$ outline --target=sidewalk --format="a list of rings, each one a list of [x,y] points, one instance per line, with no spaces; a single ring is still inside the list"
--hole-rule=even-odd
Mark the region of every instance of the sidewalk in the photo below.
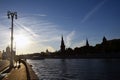
[[[27,75],[26,68],[23,63],[19,64],[22,65],[18,68],[14,68],[1,80],[27,80]]]

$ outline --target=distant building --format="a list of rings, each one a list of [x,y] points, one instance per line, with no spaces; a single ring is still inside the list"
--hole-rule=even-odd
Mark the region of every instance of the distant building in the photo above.
[[[87,38],[86,41],[86,46],[89,47],[89,43]]]
[[[2,59],[6,60],[4,59],[10,60],[11,56],[14,56],[13,57],[14,59],[15,55],[15,51],[13,51],[13,55],[12,55],[11,54],[11,49],[8,45],[8,47],[6,47],[6,53],[3,49],[2,58]]]
[[[46,51],[47,54],[49,52],[47,48]]]
[[[9,60],[11,56],[11,54],[10,47],[8,47],[10,46],[6,47],[6,53],[8,57]]]
[[[4,50],[3,49],[2,58],[4,60],[8,59],[8,56]]]
[[[2,59],[7,60],[5,59],[10,60],[12,58],[10,57],[13,56],[13,58],[14,60],[16,51],[13,50],[13,52],[11,56],[11,48],[9,46],[7,47],[6,48],[6,53],[3,49],[2,55]]]
[[[107,40],[105,36],[103,38],[103,42],[101,43],[105,44],[107,41]]]
[[[63,37],[62,35],[61,40],[60,51],[63,52],[65,51],[65,46]]]

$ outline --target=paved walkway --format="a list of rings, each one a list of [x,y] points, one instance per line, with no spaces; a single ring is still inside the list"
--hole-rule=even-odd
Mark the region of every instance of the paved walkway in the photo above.
[[[13,68],[2,80],[27,80],[27,77],[26,68],[22,63],[20,64],[21,66],[17,68]]]

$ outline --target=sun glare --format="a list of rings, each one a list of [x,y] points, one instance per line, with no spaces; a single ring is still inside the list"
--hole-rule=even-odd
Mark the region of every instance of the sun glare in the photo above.
[[[15,38],[15,42],[17,47],[19,48],[23,48],[28,46],[30,42],[30,41],[29,37],[28,37],[24,35],[16,35]]]

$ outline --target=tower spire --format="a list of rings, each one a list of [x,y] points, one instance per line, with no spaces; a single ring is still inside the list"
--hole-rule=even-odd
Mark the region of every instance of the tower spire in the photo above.
[[[89,46],[89,43],[87,38],[86,41],[86,46]]]
[[[61,52],[64,52],[65,50],[65,46],[63,36],[62,34],[61,41],[61,47],[60,45]]]

